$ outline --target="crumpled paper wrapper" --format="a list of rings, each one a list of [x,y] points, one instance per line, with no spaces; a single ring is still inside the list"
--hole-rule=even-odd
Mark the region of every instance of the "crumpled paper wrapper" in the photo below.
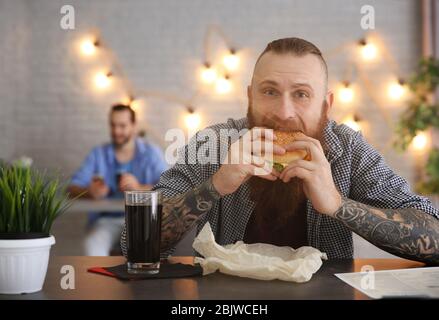
[[[193,248],[205,258],[196,257],[194,262],[200,264],[203,270],[203,275],[209,274],[218,270],[223,273],[241,277],[246,277],[261,280],[272,280],[277,279],[285,281],[296,282],[300,283],[309,281],[314,273],[318,271],[322,264],[322,260],[327,260],[327,255],[312,247],[306,246],[296,249],[289,247],[280,247],[268,244],[259,243],[253,244],[246,244],[241,241],[225,246],[220,246],[216,242],[208,221],[193,242]]]

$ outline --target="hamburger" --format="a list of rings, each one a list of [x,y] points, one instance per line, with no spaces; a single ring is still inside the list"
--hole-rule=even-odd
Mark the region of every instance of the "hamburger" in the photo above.
[[[282,172],[287,165],[293,161],[301,159],[306,160],[311,160],[310,154],[308,154],[307,150],[298,149],[298,150],[287,151],[285,154],[281,155],[273,154],[273,166],[278,172]],[[277,139],[273,142],[280,146],[285,147],[289,144],[293,142],[299,137],[305,135],[299,131],[284,131],[274,130],[274,133]]]

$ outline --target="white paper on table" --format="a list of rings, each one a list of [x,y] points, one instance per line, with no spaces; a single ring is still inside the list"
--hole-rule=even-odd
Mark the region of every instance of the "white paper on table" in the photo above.
[[[439,298],[439,267],[429,267],[425,268],[419,268],[364,272],[348,273],[334,274],[340,279],[356,289],[362,292],[371,298],[378,299],[386,297],[416,297]]]
[[[218,270],[226,274],[262,280],[272,280],[276,279],[295,282],[304,282],[309,281],[314,273],[318,271],[322,264],[322,260],[327,260],[326,254],[321,252],[317,249],[307,246],[302,247],[296,250],[290,247],[280,247],[268,244],[259,243],[253,244],[246,244],[241,241],[225,246],[221,246],[216,243],[209,223],[207,222],[194,241],[193,248],[205,258],[196,257],[194,262],[200,264],[203,269],[203,275],[212,273]]]

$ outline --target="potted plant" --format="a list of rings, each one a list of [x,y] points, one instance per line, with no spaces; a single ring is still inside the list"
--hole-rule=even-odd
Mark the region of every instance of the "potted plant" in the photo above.
[[[411,93],[411,99],[409,100],[407,109],[403,112],[397,127],[398,139],[395,144],[399,150],[406,150],[414,137],[419,133],[430,129],[437,130],[439,127],[439,104],[437,100],[437,89],[439,85],[439,60],[431,57],[421,60],[417,71],[411,78],[409,82],[409,86]],[[428,157],[423,178],[416,184],[416,191],[433,199],[437,198],[439,194],[439,148],[433,146]]]
[[[41,290],[45,279],[49,258],[50,248],[55,243],[55,239],[50,233],[53,222],[58,217],[71,205],[72,200],[68,200],[65,190],[58,178],[49,178],[45,173],[41,173],[28,167],[17,165],[6,165],[0,163],[0,294],[15,294],[36,292]]]

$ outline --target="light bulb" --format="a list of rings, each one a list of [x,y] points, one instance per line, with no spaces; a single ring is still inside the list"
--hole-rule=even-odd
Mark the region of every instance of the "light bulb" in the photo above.
[[[96,75],[94,79],[94,80],[96,87],[100,89],[104,89],[110,86],[111,82],[110,76],[111,78],[111,73],[105,73],[101,72],[97,74]]]
[[[185,124],[188,129],[196,129],[200,126],[201,120],[200,115],[196,113],[192,112],[189,112],[185,117]]]
[[[424,132],[420,132],[414,137],[412,141],[412,145],[414,149],[419,151],[425,149],[426,145],[427,147],[428,139],[427,134]]]
[[[89,39],[85,40],[84,40],[81,45],[81,51],[83,55],[90,56],[96,53],[97,48],[96,41],[93,41]]]
[[[343,88],[342,86],[339,90],[339,94],[338,95],[341,102],[345,103],[349,103],[353,101],[354,96],[354,92],[352,88],[349,84],[350,83],[344,83]]]
[[[216,87],[215,85],[216,91],[217,93],[221,94],[225,94],[230,92],[232,88],[232,86],[231,82],[227,76],[226,77],[218,79],[216,82]]]
[[[142,110],[143,105],[143,101],[141,99],[137,99],[132,96],[127,96],[121,100],[121,103],[128,106],[137,113],[140,113]]]
[[[370,43],[366,43],[364,41],[361,45],[361,54],[364,60],[370,61],[371,60],[375,59],[375,58],[377,55],[377,48],[374,44]]]
[[[131,104],[135,99],[132,96],[128,96],[126,97],[122,99],[121,98],[121,103],[124,105],[126,105],[130,106]]]
[[[131,103],[130,101],[129,105],[133,111],[141,113],[139,112],[141,112],[142,105],[142,101],[138,99],[134,99],[136,100],[131,100]]]
[[[223,63],[227,70],[232,71],[236,70],[238,68],[239,62],[239,58],[234,50],[230,50],[230,52],[226,55],[223,58]]]
[[[394,100],[398,100],[402,98],[405,92],[405,88],[402,81],[398,81],[398,82],[391,83],[388,88],[388,94],[390,98]]]
[[[217,76],[217,73],[215,69],[208,64],[205,64],[205,66],[203,70],[202,69],[201,77],[204,83],[210,84],[212,83],[216,80]]]

